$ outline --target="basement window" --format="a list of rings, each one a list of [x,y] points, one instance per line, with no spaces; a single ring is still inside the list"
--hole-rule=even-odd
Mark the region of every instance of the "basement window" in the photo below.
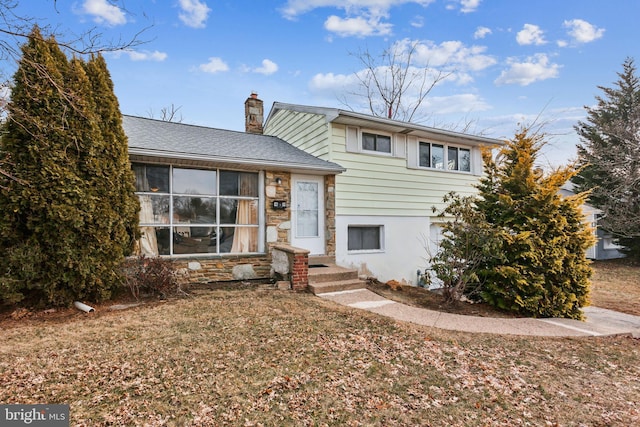
[[[352,225],[348,227],[348,251],[379,251],[383,249],[382,241],[383,235],[383,226],[379,225]]]

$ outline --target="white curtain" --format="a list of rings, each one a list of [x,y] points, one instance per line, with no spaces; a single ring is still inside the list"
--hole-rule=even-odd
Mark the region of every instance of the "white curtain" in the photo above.
[[[159,254],[157,239],[155,231],[155,227],[147,226],[140,227],[141,234],[139,242],[140,253],[149,256],[158,256]],[[154,218],[153,213],[153,207],[151,197],[147,195],[139,196],[141,208],[140,211],[140,223],[146,223],[153,222]]]
[[[234,235],[231,253],[236,253],[257,252],[257,229],[254,227],[235,227]],[[238,200],[236,219],[236,224],[257,224],[257,208],[255,200]],[[239,173],[239,196],[255,196],[257,193],[255,174],[251,174]]]
[[[159,253],[155,228],[150,226],[140,226],[141,236],[138,245],[139,253],[145,255],[158,257]],[[154,223],[153,205],[151,196],[147,195],[139,195],[140,207],[139,220],[141,224],[150,223]],[[136,191],[150,191],[149,185],[146,174],[146,167],[142,166],[135,169],[136,175]]]

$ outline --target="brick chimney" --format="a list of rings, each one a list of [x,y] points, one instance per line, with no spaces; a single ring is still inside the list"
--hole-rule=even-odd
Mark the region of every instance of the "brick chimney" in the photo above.
[[[263,101],[258,98],[258,93],[252,92],[249,98],[245,102],[245,132],[256,134],[263,134],[263,120],[264,112]]]

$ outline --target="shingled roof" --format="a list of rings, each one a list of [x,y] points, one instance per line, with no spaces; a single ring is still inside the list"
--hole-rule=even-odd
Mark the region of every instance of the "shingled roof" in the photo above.
[[[240,167],[244,168],[330,174],[343,172],[345,169],[335,163],[322,160],[295,147],[277,137],[233,131],[124,115],[123,120],[123,127],[128,139],[129,153],[132,158],[138,161],[156,161],[160,159],[173,160],[183,163],[201,164],[205,163],[220,167]]]

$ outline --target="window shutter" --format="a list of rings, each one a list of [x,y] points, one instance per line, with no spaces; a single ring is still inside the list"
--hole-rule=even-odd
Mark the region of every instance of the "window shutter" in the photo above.
[[[481,152],[479,147],[472,147],[471,150],[471,172],[473,175],[480,176],[483,174],[483,164]]]
[[[392,156],[399,158],[406,158],[406,144],[407,136],[405,135],[397,134],[393,136],[394,146],[392,152]]]
[[[414,169],[418,169],[418,142],[416,138],[412,137],[408,137],[406,147],[407,168]]]
[[[347,127],[346,132],[346,152],[360,152],[360,145],[358,135],[358,129],[354,127]]]

